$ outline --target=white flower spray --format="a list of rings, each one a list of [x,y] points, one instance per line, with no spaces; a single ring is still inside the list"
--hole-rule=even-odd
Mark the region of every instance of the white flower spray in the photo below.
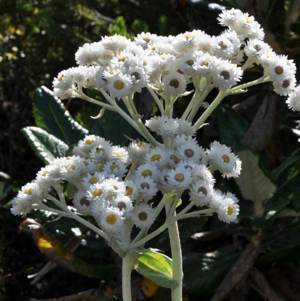
[[[75,55],[78,66],[60,72],[53,82],[54,94],[62,99],[73,97],[79,98],[119,114],[142,136],[145,141],[132,141],[128,147],[114,146],[103,138],[92,135],[87,136],[74,147],[72,156],[57,159],[39,171],[35,180],[23,186],[13,201],[12,213],[16,215],[27,215],[32,210],[45,210],[58,215],[75,219],[105,239],[109,244],[123,259],[123,301],[131,301],[130,277],[132,268],[132,252],[144,246],[147,242],[167,229],[169,234],[173,261],[173,277],[178,284],[172,291],[172,301],[182,301],[182,256],[177,222],[182,219],[215,214],[221,222],[229,223],[238,221],[239,207],[237,197],[228,192],[222,192],[217,189],[214,174],[219,172],[225,178],[238,177],[241,171],[241,162],[229,147],[213,141],[208,150],[199,145],[194,136],[225,97],[242,92],[249,87],[271,81],[276,94],[288,96],[287,103],[292,110],[300,110],[300,91],[295,79],[296,65],[285,56],[275,54],[271,47],[263,41],[264,33],[258,22],[251,16],[236,9],[222,11],[218,19],[220,24],[229,28],[217,36],[211,36],[198,29],[175,36],[160,36],[148,33],[140,33],[133,41],[118,35],[102,38],[100,42],[85,44],[79,48]],[[134,93],[138,93],[146,88],[152,96],[160,114],[143,122],[133,102]],[[248,68],[252,68],[254,64],[263,67],[263,76],[253,81],[238,85]],[[193,94],[180,119],[173,116],[173,109],[178,98]],[[65,200],[63,189],[65,183],[71,183],[76,189],[72,202]],[[197,119],[198,112],[204,105],[204,101],[214,88],[220,92]],[[184,191],[191,197],[179,212],[175,207]],[[152,225],[165,208],[165,222],[154,231]],[[88,96],[90,88],[101,92],[105,101]],[[134,228],[140,229],[137,235],[133,236]],[[194,90],[186,91],[193,84]],[[127,110],[121,108],[122,101]]]

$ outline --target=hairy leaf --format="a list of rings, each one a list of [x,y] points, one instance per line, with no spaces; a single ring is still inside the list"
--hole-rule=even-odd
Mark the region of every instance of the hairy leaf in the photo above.
[[[23,132],[28,141],[35,152],[45,163],[49,163],[55,158],[64,156],[68,149],[68,146],[63,142],[54,136],[48,133],[44,130],[40,128],[36,127],[27,127],[22,129]]]
[[[34,96],[34,116],[36,125],[44,129],[69,145],[75,144],[86,135],[88,134],[88,131],[82,127],[79,123],[74,120],[59,99],[53,95],[52,91],[47,88],[42,86],[35,91]]]

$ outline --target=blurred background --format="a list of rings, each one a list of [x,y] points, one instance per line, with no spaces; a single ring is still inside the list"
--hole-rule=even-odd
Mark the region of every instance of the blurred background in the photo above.
[[[140,32],[147,31],[163,35],[174,34],[194,29],[201,29],[211,34],[219,34],[223,29],[216,23],[216,17],[223,7],[235,7],[254,15],[265,30],[267,42],[279,53],[286,54],[297,62],[299,83],[300,51],[300,0],[230,0],[226,1],[180,0],[0,0],[0,300],[120,300],[119,259],[98,239],[85,230],[64,220],[46,222],[46,217],[37,215],[26,220],[12,216],[9,211],[9,202],[21,186],[32,179],[43,163],[33,152],[21,131],[25,126],[34,125],[43,126],[37,115],[41,100],[34,93],[35,89],[43,85],[51,89],[52,78],[61,70],[75,65],[74,53],[79,46],[87,42],[99,40],[102,35],[120,34],[131,37]],[[184,257],[184,300],[271,300],[300,300],[300,145],[298,141],[300,114],[288,110],[283,99],[273,93],[271,86],[265,85],[253,89],[245,94],[228,98],[213,115],[208,126],[198,134],[198,139],[206,147],[214,138],[232,147],[241,157],[245,172],[239,181],[221,181],[221,189],[234,191],[241,200],[241,217],[239,224],[231,225],[220,224],[216,219],[185,222],[180,225]],[[63,103],[74,118],[93,133],[104,135],[116,143],[127,144],[126,137],[120,135],[115,120],[105,117],[95,125],[88,116],[96,114],[96,108],[76,101]],[[135,300],[169,300],[169,291],[136,273],[133,278]],[[169,253],[167,238],[162,236],[151,245]],[[260,71],[255,67],[246,75],[249,79],[256,78]],[[140,105],[139,110],[146,116],[148,107]]]

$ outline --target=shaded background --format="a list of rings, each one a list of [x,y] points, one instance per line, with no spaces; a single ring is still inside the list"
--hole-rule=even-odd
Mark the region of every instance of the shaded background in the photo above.
[[[288,54],[299,66],[300,56],[300,1],[284,0],[246,1],[126,0],[49,0],[33,1],[0,0],[0,215],[0,300],[40,300],[70,295],[71,300],[103,300],[120,297],[119,262],[107,247],[82,229],[84,241],[83,245],[70,228],[70,222],[44,223],[45,217],[34,215],[35,221],[23,221],[10,215],[7,205],[20,186],[31,180],[43,163],[36,157],[20,131],[24,127],[36,123],[32,113],[33,91],[42,84],[50,88],[52,80],[58,72],[75,64],[74,54],[78,47],[86,42],[99,40],[102,35],[118,33],[130,37],[144,30],[160,34],[175,34],[196,28],[204,30],[211,34],[219,34],[223,29],[217,25],[216,18],[222,6],[239,8],[254,15],[266,30],[266,39],[278,53]],[[288,111],[283,100],[272,92],[271,86],[266,85],[252,90],[246,94],[229,98],[219,110],[212,116],[210,126],[199,132],[199,138],[204,146],[215,138],[233,147],[235,151],[246,151],[243,158],[248,166],[256,166],[256,175],[261,181],[261,186],[271,187],[275,192],[261,200],[260,192],[252,196],[232,180],[227,184],[220,179],[222,188],[234,191],[240,197],[242,209],[241,221],[238,225],[227,226],[216,221],[186,222],[181,226],[184,254],[185,285],[184,293],[187,300],[280,300],[300,300],[300,271],[299,267],[300,241],[299,213],[300,209],[300,155],[298,137],[293,131],[298,125],[299,113]],[[114,124],[92,125],[88,116],[95,113],[94,107],[74,101],[64,104],[81,124],[99,134],[106,134],[117,143],[124,143],[124,137],[118,137]],[[135,273],[134,278],[135,295],[138,301],[150,298],[157,300],[169,299],[168,291]],[[36,273],[51,260],[57,267],[31,285],[27,276]],[[83,268],[75,269],[78,257],[87,264],[106,263],[103,270],[82,272]],[[73,262],[67,264],[57,253],[56,245],[64,247],[76,256]],[[168,252],[167,239],[163,236],[155,242],[155,246]],[[28,231],[28,225],[37,222],[42,223],[44,227],[38,232]],[[257,77],[259,70],[255,68],[246,75],[249,79]],[[51,248],[47,248],[39,242],[41,237],[51,242]],[[84,297],[73,296],[79,292],[90,290]],[[148,107],[140,105],[141,113],[147,114]]]

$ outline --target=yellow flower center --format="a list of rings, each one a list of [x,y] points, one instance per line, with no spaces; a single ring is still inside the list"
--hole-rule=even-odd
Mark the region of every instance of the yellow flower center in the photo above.
[[[128,186],[126,188],[126,196],[132,196],[134,191],[132,187]]]
[[[113,83],[115,84],[113,85],[116,90],[120,90],[124,89],[125,85],[123,81],[119,80],[117,80]]]
[[[184,175],[181,173],[179,173],[175,175],[175,180],[179,182],[182,182],[184,179]]]
[[[227,209],[227,215],[232,215],[234,212],[234,207],[230,206],[228,206]]]
[[[142,174],[144,177],[151,176],[152,176],[152,171],[150,170],[144,170],[142,173]]]
[[[24,193],[28,195],[32,195],[33,190],[31,189],[33,188],[28,187],[24,189]]]
[[[102,194],[103,193],[102,189],[96,188],[98,189],[93,190],[92,195],[92,196],[96,198],[96,197],[100,197]]]
[[[112,213],[110,215],[109,213],[106,217],[106,222],[111,225],[115,225],[117,222],[118,218],[116,214]]]
[[[117,163],[113,162],[111,166],[111,170],[113,171],[119,167]]]
[[[161,160],[161,156],[162,155],[156,154],[151,157],[151,161],[160,161]]]
[[[94,176],[90,178],[89,183],[92,184],[96,184],[97,182],[97,177]]]
[[[92,138],[88,138],[83,142],[88,145],[89,145],[93,144],[94,140]]]
[[[225,163],[229,163],[230,161],[230,159],[228,155],[224,154],[222,157],[222,158],[224,162]]]

